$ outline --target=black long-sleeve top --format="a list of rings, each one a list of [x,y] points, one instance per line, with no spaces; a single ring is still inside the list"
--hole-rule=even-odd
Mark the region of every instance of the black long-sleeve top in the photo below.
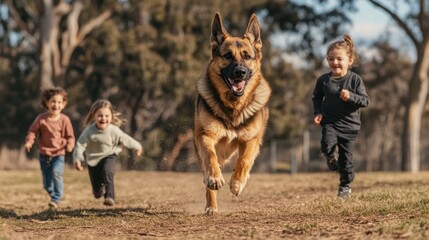
[[[327,73],[319,77],[317,80],[312,99],[313,103],[314,115],[322,114],[323,118],[321,124],[332,124],[339,130],[345,131],[354,130],[359,130],[361,125],[360,116],[360,108],[369,106],[369,98],[366,92],[362,78],[357,74],[349,70],[348,72],[344,77],[336,78],[331,77],[331,73]],[[346,101],[340,100],[340,93],[342,89],[347,89],[350,93],[350,98]]]

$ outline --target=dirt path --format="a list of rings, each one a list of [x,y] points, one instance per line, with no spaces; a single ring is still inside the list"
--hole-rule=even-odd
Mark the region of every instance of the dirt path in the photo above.
[[[47,210],[48,197],[41,187],[41,177],[38,171],[12,172],[0,172],[0,239],[253,239],[362,239],[375,238],[380,239],[403,238],[423,239],[429,236],[428,206],[429,174],[425,173],[415,175],[385,173],[359,174],[353,188],[353,198],[344,202],[335,196],[337,188],[337,175],[329,173],[289,175],[281,174],[253,174],[241,196],[235,197],[229,192],[228,185],[219,190],[219,213],[213,216],[204,215],[205,191],[200,173],[143,172],[118,172],[116,178],[116,192],[117,204],[113,207],[104,207],[101,200],[97,200],[92,197],[87,173],[67,170],[65,176],[65,195],[60,208],[56,211]],[[225,179],[229,178],[230,174],[225,174]]]

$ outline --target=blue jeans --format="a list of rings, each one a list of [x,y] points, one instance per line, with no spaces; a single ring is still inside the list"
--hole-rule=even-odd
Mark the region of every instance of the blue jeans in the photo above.
[[[60,156],[51,157],[44,155],[39,155],[39,160],[43,178],[43,183],[44,189],[48,192],[50,196],[52,201],[59,203],[61,200],[63,193],[63,176],[65,164],[65,160],[64,156],[60,155]]]

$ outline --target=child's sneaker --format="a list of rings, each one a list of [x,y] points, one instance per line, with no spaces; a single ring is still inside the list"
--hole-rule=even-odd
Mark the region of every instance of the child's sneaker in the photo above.
[[[347,199],[351,197],[351,188],[348,186],[340,186],[338,192],[337,196],[343,199]]]
[[[105,195],[105,185],[102,185],[98,190],[96,193],[94,193],[95,198],[98,199]]]
[[[115,202],[112,198],[107,198],[105,199],[103,204],[107,206],[112,206],[116,203]]]
[[[58,204],[56,202],[52,201],[51,200],[48,204],[48,207],[51,209],[57,209],[58,208]]]

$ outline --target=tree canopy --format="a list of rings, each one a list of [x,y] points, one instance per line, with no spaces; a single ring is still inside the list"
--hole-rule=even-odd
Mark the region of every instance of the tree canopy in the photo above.
[[[82,122],[93,101],[99,98],[109,99],[128,121],[123,129],[144,144],[144,157],[137,159],[127,157],[125,167],[137,169],[164,169],[187,170],[192,167],[193,146],[186,135],[192,127],[195,95],[195,85],[210,57],[210,25],[215,12],[221,12],[225,27],[231,35],[243,35],[248,18],[255,12],[261,24],[263,48],[263,71],[273,89],[270,105],[270,118],[266,139],[299,137],[310,126],[312,117],[311,96],[316,76],[325,70],[322,64],[324,57],[320,47],[346,33],[352,24],[346,11],[356,11],[353,1],[341,0],[328,5],[326,0],[319,0],[311,5],[295,1],[260,0],[208,1],[185,0],[181,1],[166,0],[88,1],[48,1],[8,0],[0,3],[0,101],[7,104],[0,105],[0,144],[13,148],[20,148],[29,126],[37,114],[44,110],[40,105],[40,89],[54,84],[65,88],[69,94],[69,104],[64,112],[71,117],[77,137],[83,128]],[[397,91],[404,99],[407,86],[399,76],[407,74],[394,64],[410,64],[385,42],[373,45],[379,52],[378,58],[366,60],[372,63],[356,70],[368,77],[371,91]],[[400,100],[392,101],[376,98],[378,103],[363,116],[371,121],[397,129],[396,117],[403,116],[404,103]],[[373,128],[378,125],[371,125],[364,129],[365,137],[383,145],[385,149],[372,155],[373,162],[393,146],[382,142]],[[296,64],[294,59],[288,59],[289,53],[299,53],[306,66]],[[173,154],[182,165],[171,166],[168,162]],[[392,140],[400,134],[396,131]],[[387,107],[392,112],[386,113]],[[285,44],[276,43],[283,40]]]

